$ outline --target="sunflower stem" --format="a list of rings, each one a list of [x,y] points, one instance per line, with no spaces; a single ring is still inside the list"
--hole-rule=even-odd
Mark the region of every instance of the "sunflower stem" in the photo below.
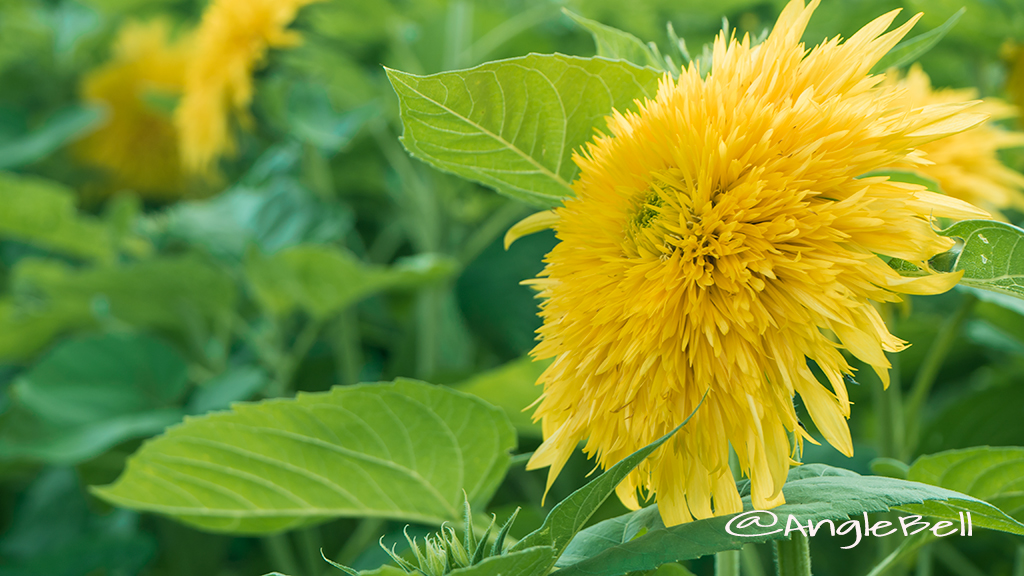
[[[1024,576],[1024,544],[1020,544],[1017,548],[1013,572],[1013,576]]]
[[[811,563],[808,538],[802,534],[796,533],[790,540],[779,540],[775,542],[776,576],[811,576]]]
[[[715,558],[715,576],[740,576],[740,550],[728,550],[716,553]]]
[[[299,565],[286,533],[279,533],[261,538],[264,550],[274,569],[282,571],[285,573],[295,575],[299,574]]]
[[[937,378],[939,371],[952,348],[963,325],[969,317],[978,299],[974,294],[967,293],[964,297],[958,309],[941,327],[930,347],[915,377],[905,409],[908,433],[907,447],[912,450],[919,440],[920,430],[920,412]]]

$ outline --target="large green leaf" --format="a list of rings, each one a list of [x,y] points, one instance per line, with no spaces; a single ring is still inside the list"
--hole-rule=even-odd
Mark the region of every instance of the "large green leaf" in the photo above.
[[[991,503],[1018,520],[1024,520],[1024,447],[977,447],[961,450],[953,450],[918,458],[909,469],[908,479],[958,491]]]
[[[930,418],[921,436],[920,452],[931,453],[951,449],[962,449],[982,445],[1024,445],[1024,430],[1020,425],[1021,407],[1024,403],[1024,387],[1019,385],[1019,376],[1012,374],[1006,377],[1011,380],[1006,384],[964,394]]]
[[[186,361],[171,347],[159,340],[140,334],[110,334],[88,336],[63,342],[17,379],[11,388],[14,407],[0,418],[0,459],[27,459],[58,463],[72,463],[90,458],[127,439],[151,435],[180,420],[183,414],[177,404],[187,385]]]
[[[46,420],[24,407],[17,404],[0,415],[0,461],[37,461],[61,465],[76,464],[90,459],[127,440],[151,436],[180,421],[185,413],[179,408],[157,408],[134,413],[122,414],[78,424],[62,424]]]
[[[578,170],[571,158],[573,151],[593,137],[596,129],[606,129],[604,118],[614,109],[623,111],[637,99],[654,97],[661,72],[619,60],[533,54],[523,57],[487,63],[472,69],[420,76],[390,69],[386,70],[399,99],[404,131],[402,142],[412,155],[444,170],[495,188],[502,193],[544,208],[558,205],[561,198],[573,194],[570,185]]]
[[[369,384],[336,388],[326,393],[300,394],[295,398],[235,405],[231,411],[190,419],[143,446],[128,462],[125,472],[113,485],[95,488],[95,494],[116,505],[169,515],[202,529],[239,533],[270,533],[342,516],[388,518],[433,524],[460,519],[464,492],[477,506],[486,502],[505,475],[516,434],[501,411],[469,395],[419,382],[400,380],[392,384]]]
[[[536,383],[541,374],[551,362],[535,361],[529,357],[525,357],[494,369],[478,374],[454,387],[460,391],[474,395],[502,409],[520,434],[537,437],[541,437],[541,428],[539,423],[533,421],[527,408],[536,401],[541,392]]]
[[[119,415],[168,406],[175,403],[185,391],[187,383],[187,364],[179,353],[160,340],[141,334],[107,334],[87,336],[63,342],[17,379],[12,388],[15,400],[46,419],[66,423],[85,423]]]
[[[652,44],[648,45],[632,34],[587,18],[563,8],[563,13],[579,25],[590,32],[593,37],[596,47],[598,56],[613,59],[622,59],[640,66],[649,66],[661,71],[679,73],[667,69],[665,61],[656,50],[656,46]]]
[[[556,505],[545,519],[540,528],[530,533],[513,546],[512,550],[521,550],[535,546],[551,546],[555,552],[552,565],[594,514],[615,490],[619,483],[642,462],[690,421],[692,413],[674,429],[656,441],[625,458]]]
[[[738,518],[749,518],[751,509],[749,493],[742,498],[747,517],[736,514],[696,521],[668,528],[664,528],[656,509],[656,505],[602,522],[579,533],[559,560],[560,576],[610,576],[637,570],[648,570],[669,562],[695,558],[725,550],[740,549],[744,544],[789,538],[784,529],[790,516],[806,527],[808,522],[854,518],[868,512],[881,512],[894,509],[960,522],[959,511],[971,511],[974,527],[987,527],[1024,535],[1024,526],[990,505],[970,496],[935,486],[890,478],[858,475],[852,472],[819,464],[809,464],[792,469],[783,490],[787,503],[770,511],[757,512],[760,524],[741,531]],[[851,532],[848,536],[852,544],[854,536]]]
[[[0,334],[6,329],[28,328],[30,343],[0,336],[0,358],[21,359],[33,353],[51,337],[65,330],[73,330],[115,321],[137,326],[168,330],[194,337],[203,335],[203,330],[224,329],[234,310],[236,295],[235,284],[226,272],[200,258],[186,256],[153,259],[125,265],[75,268],[54,260],[24,259],[14,269],[11,282],[14,298],[0,304]]]
[[[457,265],[450,259],[434,255],[421,255],[400,261],[390,268],[365,264],[349,253],[336,247],[319,245],[298,245],[268,257],[252,250],[246,258],[246,273],[257,299],[266,310],[278,315],[287,314],[299,307],[316,318],[327,318],[373,293],[390,288],[414,286],[446,277],[455,271]]]
[[[60,184],[39,178],[0,173],[0,239],[14,239],[67,255],[90,260],[111,261],[115,254],[113,235],[105,224],[97,219],[79,214],[75,206],[75,194]]]
[[[323,201],[293,179],[278,173],[292,168],[299,154],[293,147],[282,145],[268,151],[258,160],[246,178],[246,182],[212,198],[177,203],[147,223],[164,235],[167,240],[182,241],[199,246],[217,255],[239,260],[252,243],[270,254],[303,242],[328,243],[340,240],[351,227],[354,215],[344,204]]]

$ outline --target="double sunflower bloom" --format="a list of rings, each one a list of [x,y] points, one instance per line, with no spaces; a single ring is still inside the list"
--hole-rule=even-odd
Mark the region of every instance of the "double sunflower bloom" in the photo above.
[[[782,485],[805,440],[815,442],[798,421],[793,398],[798,395],[823,437],[843,454],[853,453],[847,421],[851,410],[844,377],[853,373],[845,351],[869,366],[888,384],[887,352],[898,352],[906,344],[889,333],[874,304],[899,301],[901,294],[936,294],[951,289],[960,275],[936,273],[917,278],[900,277],[881,257],[894,257],[921,264],[954,244],[933,231],[934,217],[985,218],[989,214],[964,201],[869,173],[895,167],[926,170],[932,164],[926,147],[984,122],[973,102],[922,103],[915,100],[914,84],[887,81],[869,70],[910,31],[917,18],[886,34],[897,11],[874,20],[845,42],[833,38],[808,51],[799,40],[817,4],[793,0],[783,11],[771,35],[761,44],[718,36],[709,73],[703,78],[693,64],[676,80],[664,78],[655,99],[641,104],[638,112],[614,113],[608,120],[610,135],[599,137],[575,158],[581,170],[574,196],[545,218],[561,241],[546,258],[546,269],[531,283],[541,291],[543,325],[534,356],[554,359],[539,381],[545,387],[535,415],[542,421],[545,440],[530,462],[530,468],[549,467],[549,486],[580,441],[587,440],[584,450],[606,468],[673,429],[708,396],[691,421],[619,486],[618,497],[631,508],[639,506],[638,495],[656,496],[666,526],[743,510],[729,462],[731,445],[743,474],[751,479],[753,506],[767,509],[783,503]],[[821,369],[823,385],[808,366],[808,359]]]

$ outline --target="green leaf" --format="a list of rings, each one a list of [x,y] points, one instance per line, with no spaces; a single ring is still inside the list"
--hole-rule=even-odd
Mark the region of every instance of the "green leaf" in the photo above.
[[[872,69],[872,73],[882,73],[891,68],[901,68],[914,62],[931,49],[952,29],[967,9],[962,7],[940,26],[929,31],[901,42],[880,59]]]
[[[535,361],[528,356],[488,371],[479,374],[454,386],[458,390],[481,398],[489,403],[502,409],[507,415],[519,434],[534,437],[541,437],[540,424],[533,422],[530,413],[525,410],[539,397],[541,390],[536,385],[537,379],[551,362]]]
[[[613,59],[621,59],[640,66],[649,66],[662,72],[679,73],[666,68],[664,60],[652,45],[648,45],[632,34],[584,17],[563,7],[562,12],[579,25],[591,33],[595,42],[598,56]]]
[[[111,334],[84,337],[63,342],[17,379],[11,388],[14,406],[0,418],[0,460],[24,459],[66,464],[90,459],[124,440],[152,435],[181,420],[183,413],[176,405],[187,386],[187,366],[180,354],[161,341],[142,334]]]
[[[502,412],[469,395],[419,382],[400,380],[392,384],[368,384],[336,388],[326,393],[301,393],[295,398],[234,405],[233,410],[189,419],[146,444],[129,459],[125,472],[114,484],[93,489],[97,495],[115,505],[164,514],[205,530],[252,534],[270,533],[341,517],[379,517],[431,524],[460,520],[464,489],[472,503],[486,503],[506,473],[516,434]]]
[[[757,512],[762,524],[747,531],[738,530],[737,514],[696,521],[664,529],[656,509],[656,505],[602,522],[580,532],[558,562],[560,576],[610,576],[638,570],[648,570],[669,562],[696,558],[726,550],[740,549],[744,544],[789,538],[784,529],[790,515],[804,526],[809,522],[850,518],[863,523],[862,514],[868,512],[882,512],[895,509],[915,514],[925,513],[960,524],[959,511],[971,511],[975,527],[987,527],[1024,535],[1024,527],[992,506],[968,495],[916,482],[873,476],[861,476],[849,471],[818,464],[809,464],[793,468],[783,490],[787,503],[772,510]],[[743,497],[745,511],[752,511],[750,496]],[[727,525],[735,533],[753,535],[737,537],[726,530]],[[821,530],[829,531],[828,525],[822,525]],[[848,534],[852,544],[854,535]]]
[[[228,409],[232,403],[248,400],[265,387],[269,379],[267,373],[258,367],[247,365],[240,365],[229,369],[201,385],[192,396],[188,405],[189,412],[193,414],[202,414],[209,411]]]
[[[67,306],[57,302],[51,302],[44,309],[20,305],[14,298],[1,298],[0,303],[0,360],[21,360],[30,357],[48,344],[57,336],[65,330],[90,326],[95,322],[88,311],[76,306]]]
[[[369,265],[362,262],[348,252],[332,246],[316,245],[298,245],[268,257],[255,250],[250,252],[246,260],[246,274],[257,299],[267,311],[277,315],[286,315],[299,307],[316,318],[327,318],[374,293],[392,288],[410,287],[444,278],[455,271],[456,265],[451,259],[435,255],[421,255],[400,261],[390,268]]]
[[[82,424],[120,415],[171,406],[183,395],[187,385],[187,364],[178,352],[160,340],[141,334],[109,334],[83,337],[63,342],[17,379],[11,389],[17,402],[48,420],[70,424]]]
[[[77,105],[64,109],[52,115],[44,123],[33,130],[11,141],[0,142],[0,170],[10,169],[25,165],[44,158],[71,141],[83,136],[98,126],[106,118],[103,109],[98,107]]]
[[[616,486],[645,459],[688,423],[693,414],[700,409],[700,405],[677,427],[651,444],[635,452],[617,463],[555,506],[545,519],[541,527],[526,536],[512,547],[512,550],[520,550],[535,546],[551,546],[555,550],[556,558],[562,554],[571,541],[599,508],[615,490]]]
[[[604,119],[613,109],[623,111],[640,98],[654,98],[661,72],[619,60],[533,54],[523,57],[491,62],[472,69],[422,76],[386,69],[400,102],[400,111],[404,127],[403,144],[412,155],[438,168],[491,187],[501,193],[541,207],[553,207],[572,192],[570,185],[579,170],[572,160],[573,151],[592,139],[595,131],[607,128]]]
[[[1003,222],[980,220],[966,220],[954,224],[945,230],[939,231],[940,235],[962,239],[963,245],[952,259],[951,266],[943,271],[955,272],[963,270],[964,274],[960,283],[971,287],[999,292],[1024,299],[1024,249],[1017,251],[1024,236],[1024,230]]]
[[[920,457],[910,466],[909,479],[962,492],[971,496],[987,501],[1018,520],[1024,520],[1024,447],[977,447],[961,450],[953,450]]]
[[[81,424],[61,424],[45,420],[24,407],[16,405],[0,416],[0,461],[25,460],[61,465],[75,464],[91,459],[128,440],[149,437],[182,420],[184,412],[177,408],[164,408],[114,416]]]
[[[24,326],[31,328],[32,346],[9,342],[0,335],[0,358],[23,359],[46,343],[45,336],[52,336],[64,331],[110,323],[168,330],[193,338],[204,338],[210,330],[224,331],[234,309],[237,294],[233,281],[227,273],[200,258],[185,256],[160,258],[119,266],[101,266],[82,269],[69,266],[54,260],[22,259],[14,269],[11,281],[14,298],[6,303],[0,301],[0,328]]]
[[[292,81],[288,85],[286,120],[291,133],[300,140],[312,144],[327,154],[334,154],[346,147],[368,121],[379,115],[380,111],[376,103],[356,108],[343,113],[338,113],[331,101],[325,87],[317,83]]]
[[[214,254],[235,259],[241,259],[251,243],[271,254],[300,243],[328,243],[340,240],[350,229],[355,216],[346,206],[336,202],[324,202],[291,178],[278,175],[271,178],[265,173],[283,169],[294,159],[288,156],[293,150],[285,146],[267,152],[250,172],[253,185],[240,185],[212,198],[178,203],[149,222],[170,240],[177,240],[200,246]]]
[[[1020,406],[1024,405],[1024,387],[1019,385],[1019,377],[1015,372],[1005,377],[1009,382],[959,397],[947,407],[933,417],[922,434],[921,451],[926,453],[952,449],[962,449],[980,445],[1021,445],[1024,441],[1024,429],[1020,425]]]
[[[0,238],[16,240],[78,258],[108,262],[114,260],[115,248],[111,232],[103,222],[97,219],[79,214],[75,206],[75,194],[60,184],[39,178],[0,173]]]

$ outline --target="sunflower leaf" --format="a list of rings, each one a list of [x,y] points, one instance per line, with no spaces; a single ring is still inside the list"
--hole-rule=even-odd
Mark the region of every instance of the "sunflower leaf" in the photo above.
[[[332,246],[301,244],[266,257],[258,250],[252,250],[246,255],[245,266],[246,274],[258,302],[270,313],[282,316],[301,309],[316,318],[327,319],[350,305],[379,291],[406,286],[416,286],[441,279],[453,273],[456,267],[451,259],[433,254],[421,254],[401,260],[393,266],[387,268],[366,264],[347,251]]]
[[[402,379],[393,384],[367,384],[337,388],[325,393],[301,393],[295,398],[234,405],[233,410],[189,419],[146,444],[130,458],[121,477],[111,485],[93,488],[94,493],[114,505],[164,514],[205,530],[262,535],[339,517],[377,517],[434,524],[460,519],[464,498],[481,505],[488,500],[504,476],[517,437],[502,412],[473,397],[446,388]]]
[[[947,253],[950,257],[933,259],[931,264],[942,271],[952,272],[963,271],[961,285],[1003,293],[1020,298],[1024,298],[1024,231],[1020,228],[1003,222],[982,220],[965,220],[937,233],[944,236],[961,239],[963,243],[958,251]]]
[[[662,72],[620,60],[534,54],[487,63],[471,69],[421,76],[386,68],[386,72],[399,98],[404,131],[402,142],[412,155],[440,169],[492,187],[502,194],[548,209],[559,204],[562,198],[572,195],[571,183],[579,170],[571,158],[574,151],[593,137],[595,129],[606,129],[604,118],[614,110],[625,111],[637,98],[654,98]]]
[[[536,546],[552,546],[559,556],[590,518],[615,490],[618,484],[644,460],[689,422],[704,401],[703,397],[696,409],[677,427],[651,444],[635,452],[614,465],[596,478],[555,506],[545,519],[541,527],[526,536],[511,549],[518,550]]]
[[[116,255],[113,233],[105,223],[93,217],[80,214],[76,208],[76,198],[73,191],[56,182],[34,177],[0,173],[0,239],[12,239],[27,243],[62,254],[90,261],[112,262]]]
[[[737,518],[750,518],[751,504],[749,496],[743,497],[746,517],[736,514],[701,520],[666,528],[661,525],[659,515],[650,507],[599,523],[579,533],[558,561],[559,576],[610,576],[638,570],[649,570],[669,562],[696,558],[726,550],[740,549],[745,544],[787,539],[786,528],[790,517],[804,526],[830,519],[837,529],[848,517],[860,523],[859,533],[863,535],[864,513],[894,510],[952,521],[959,529],[961,512],[972,512],[973,528],[988,528],[1024,535],[1024,526],[994,506],[971,496],[943,488],[910,481],[874,476],[861,476],[849,471],[818,464],[809,464],[793,468],[783,490],[787,503],[770,511],[756,512],[760,525],[748,524],[748,529],[741,529]],[[851,525],[846,536],[852,544],[856,537]],[[818,529],[830,533],[830,526],[826,522]],[[922,526],[910,526],[911,533]]]
[[[989,447],[985,446],[959,450],[951,450],[918,458],[909,468],[908,479],[961,492],[991,503],[1018,520],[1024,521],[1024,447]]]

